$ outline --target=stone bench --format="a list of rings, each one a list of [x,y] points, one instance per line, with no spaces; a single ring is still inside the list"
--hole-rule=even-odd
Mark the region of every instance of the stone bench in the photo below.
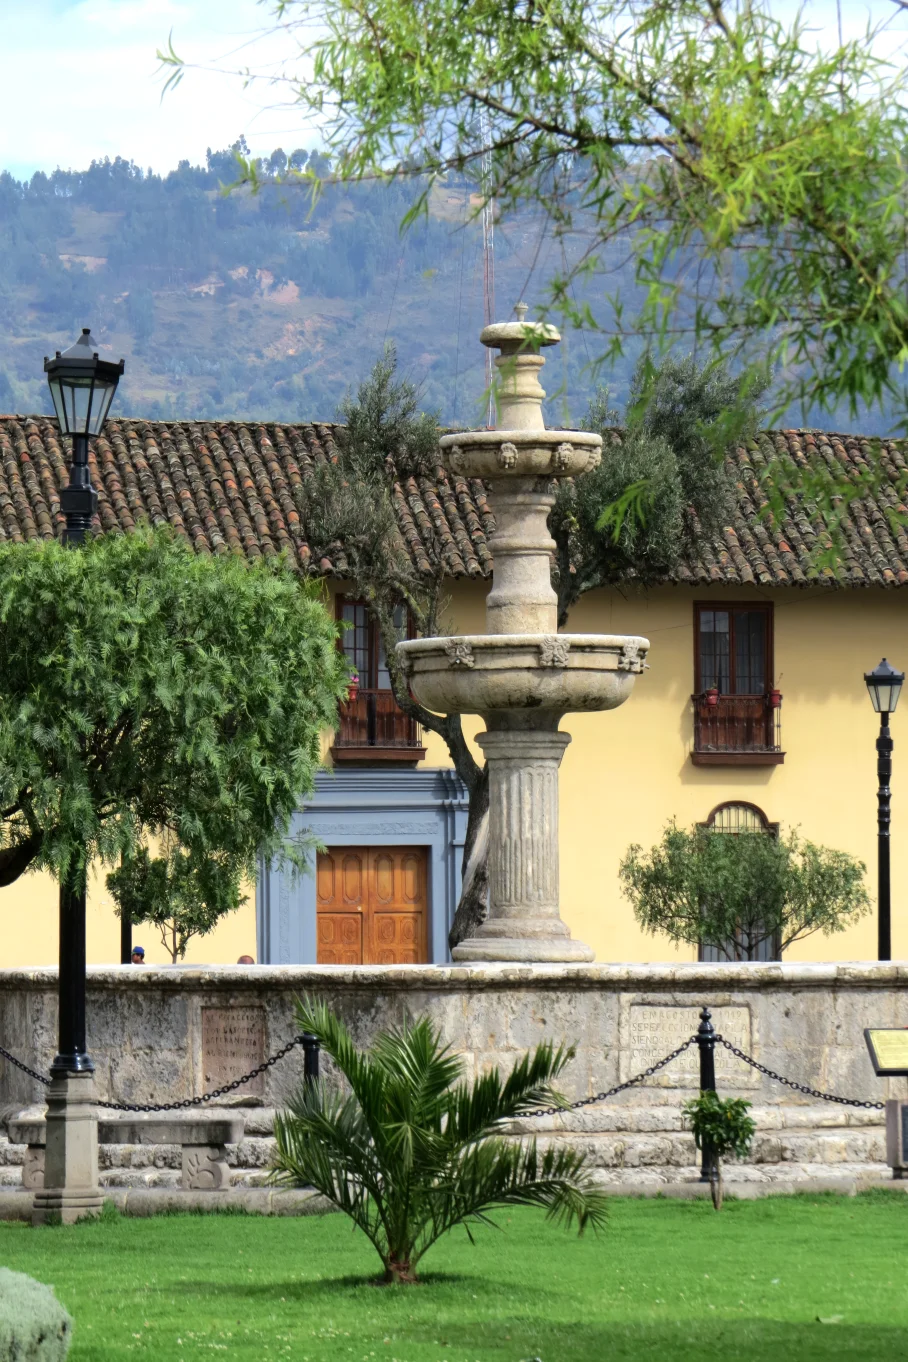
[[[98,1123],[98,1144],[133,1145],[180,1145],[182,1149],[181,1187],[188,1190],[218,1190],[230,1186],[230,1173],[226,1155],[226,1145],[239,1143],[243,1137],[245,1123],[242,1118],[180,1117],[102,1119]],[[22,1176],[23,1188],[35,1191],[44,1187],[46,1124],[43,1119],[12,1120],[6,1122],[10,1143],[27,1146]]]

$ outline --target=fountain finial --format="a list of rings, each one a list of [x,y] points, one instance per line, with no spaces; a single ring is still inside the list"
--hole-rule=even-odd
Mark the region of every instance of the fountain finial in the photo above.
[[[481,343],[491,348],[499,348],[503,356],[537,352],[542,348],[557,344],[561,338],[558,329],[552,324],[526,320],[528,308],[525,302],[519,301],[514,308],[515,320],[493,323],[485,327],[480,334]]]

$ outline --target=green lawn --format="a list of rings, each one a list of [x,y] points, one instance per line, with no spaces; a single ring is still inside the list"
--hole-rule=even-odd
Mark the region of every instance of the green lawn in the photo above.
[[[880,1192],[856,1198],[801,1197],[728,1204],[718,1216],[706,1202],[615,1200],[606,1232],[581,1239],[549,1226],[531,1210],[501,1216],[504,1233],[481,1229],[475,1247],[458,1231],[424,1259],[425,1284],[391,1289],[372,1285],[378,1263],[367,1243],[339,1215],[305,1219],[207,1215],[114,1220],[57,1230],[0,1224],[0,1263],[51,1283],[77,1322],[71,1362],[143,1357],[159,1362],[190,1362],[219,1355],[251,1362],[266,1359],[423,1362],[599,1362],[641,1358],[659,1362],[747,1359],[775,1362],[845,1359],[880,1362],[908,1357],[908,1197]]]

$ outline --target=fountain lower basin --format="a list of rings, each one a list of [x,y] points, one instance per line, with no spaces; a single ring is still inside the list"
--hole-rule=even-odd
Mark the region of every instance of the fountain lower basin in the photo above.
[[[531,716],[551,715],[555,723],[565,713],[609,710],[623,704],[633,688],[635,676],[644,670],[648,639],[636,636],[537,634],[481,635],[416,639],[399,644],[397,650],[414,696],[426,708],[437,713],[511,714],[515,728]]]

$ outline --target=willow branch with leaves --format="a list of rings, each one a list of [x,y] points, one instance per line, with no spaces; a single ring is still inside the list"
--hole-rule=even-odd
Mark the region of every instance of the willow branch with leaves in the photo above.
[[[644,0],[630,8],[624,0],[307,0],[261,0],[280,26],[288,54],[280,74],[265,74],[318,123],[338,179],[422,175],[422,192],[409,217],[425,211],[435,181],[491,157],[492,174],[483,176],[480,198],[494,198],[502,214],[528,202],[542,210],[558,235],[583,227],[589,246],[553,283],[550,303],[575,322],[601,329],[605,360],[618,354],[631,334],[667,342],[693,336],[726,357],[759,355],[777,365],[779,410],[798,398],[808,407],[892,403],[904,425],[908,411],[897,373],[908,357],[904,151],[908,137],[905,70],[876,56],[875,32],[821,51],[801,12],[788,24],[775,19],[766,0],[731,6],[716,0]],[[632,310],[606,294],[601,316],[575,300],[570,281],[579,272],[598,269],[616,244],[632,255],[638,292]],[[162,58],[176,79],[184,68],[172,45]],[[294,80],[296,62],[307,76]]]

